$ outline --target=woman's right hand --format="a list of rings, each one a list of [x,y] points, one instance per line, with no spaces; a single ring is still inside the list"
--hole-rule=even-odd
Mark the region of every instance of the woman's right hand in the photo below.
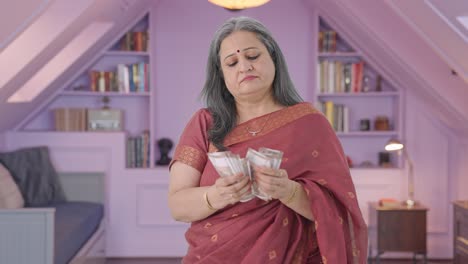
[[[234,175],[221,177],[216,180],[215,184],[210,187],[207,192],[207,197],[209,201],[213,208],[217,209],[221,209],[230,204],[234,204],[238,202],[245,194],[251,190],[251,183],[249,177],[244,176],[244,174],[238,174]]]

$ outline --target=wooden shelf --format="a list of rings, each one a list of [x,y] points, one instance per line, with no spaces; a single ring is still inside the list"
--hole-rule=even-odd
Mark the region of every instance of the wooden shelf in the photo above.
[[[117,50],[113,51],[108,51],[103,53],[103,55],[110,56],[149,56],[150,54],[149,52],[139,51],[122,51]]]
[[[130,97],[132,96],[137,97],[148,97],[150,96],[150,92],[132,92],[128,93],[116,92],[101,92],[81,91],[65,91],[61,93],[60,94],[60,95],[69,96],[96,96],[94,97],[106,96],[119,97],[117,96]]]
[[[318,56],[320,57],[318,58],[336,57],[360,57],[361,55],[360,53],[356,52],[319,52]]]
[[[334,29],[332,25],[319,15],[316,21],[318,22],[317,49],[315,53],[316,67],[315,92],[312,100],[317,103],[317,107],[331,123],[346,155],[352,160],[355,165],[371,163],[377,166],[373,167],[360,167],[352,168],[354,173],[373,174],[379,174],[386,173],[396,168],[389,168],[377,167],[379,163],[379,153],[384,151],[383,147],[387,141],[393,138],[401,138],[402,116],[401,101],[402,93],[388,81],[381,71],[375,68],[364,53],[366,47],[359,47],[347,41],[344,35]],[[359,131],[362,120],[368,120],[370,128],[374,127],[376,119],[386,117],[388,121],[388,126],[394,130],[386,131]],[[401,167],[401,157],[394,157],[391,161],[395,167]]]
[[[348,93],[321,93],[316,96],[320,98],[327,97],[384,97],[395,96],[395,97],[399,96],[399,92],[389,91],[384,91],[380,92],[368,92]]]
[[[392,136],[397,136],[399,132],[395,131],[352,131],[350,132],[336,132],[336,135],[339,137],[365,137],[363,136],[370,137],[376,137],[381,136],[385,137]]]
[[[385,171],[400,170],[400,168],[394,167],[366,167],[362,166],[362,167],[357,166],[355,167],[351,167],[350,170],[353,171],[357,171],[361,170],[366,171]]]

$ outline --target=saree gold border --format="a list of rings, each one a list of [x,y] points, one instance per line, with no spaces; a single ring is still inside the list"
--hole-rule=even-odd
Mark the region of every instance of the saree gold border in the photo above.
[[[253,136],[249,133],[245,127],[248,122],[240,125],[233,129],[229,135],[225,138],[224,145],[227,147],[237,143],[263,136],[269,133],[274,130],[283,126],[304,116],[311,114],[320,113],[319,111],[307,103],[301,103],[272,113],[272,115],[262,131],[255,136]],[[215,152],[218,150],[214,145],[210,143],[209,152]],[[268,118],[268,114],[261,118]]]
[[[351,254],[352,252],[353,263],[355,264],[359,264],[359,257],[360,253],[356,245],[356,240],[354,230],[354,224],[352,218],[352,217],[349,211],[347,211],[347,215],[349,227],[350,231],[349,229],[351,240],[352,250]]]
[[[178,148],[174,157],[174,159],[192,167],[196,169],[201,172],[203,171],[203,167],[206,163],[207,162],[207,158],[206,154],[192,147],[185,145],[184,145],[179,148]]]

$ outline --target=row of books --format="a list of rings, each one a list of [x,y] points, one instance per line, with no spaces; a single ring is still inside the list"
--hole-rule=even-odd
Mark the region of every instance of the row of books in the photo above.
[[[337,32],[332,30],[328,30],[326,31],[320,31],[319,34],[319,42],[318,44],[319,48],[319,52],[336,52],[337,50]]]
[[[149,92],[149,64],[147,63],[142,62],[128,65],[124,64],[118,64],[116,71],[101,71],[93,70],[89,72],[90,84],[90,91],[97,92],[122,92],[126,93],[133,92]]]
[[[126,168],[150,168],[150,157],[149,159],[150,151],[150,140],[149,131],[145,129],[140,135],[132,136],[127,137],[126,146],[127,144],[126,153]]]
[[[122,110],[118,109],[104,108],[106,109],[78,108],[56,108],[52,109],[53,113],[55,131],[121,131],[123,128],[123,114]]]
[[[52,110],[53,111],[55,131],[86,131],[88,126],[87,115],[87,108],[57,108]]]
[[[336,132],[349,132],[349,108],[345,105],[341,104],[337,104],[332,101],[326,101],[322,102],[319,102],[317,106],[320,111],[324,114]]]
[[[125,34],[119,41],[119,49],[123,51],[147,51],[148,49],[149,35],[147,31],[130,31]]]
[[[327,60],[320,60],[317,66],[317,87],[319,87],[319,93],[357,93],[363,91],[363,83],[364,61],[354,62],[356,63]]]

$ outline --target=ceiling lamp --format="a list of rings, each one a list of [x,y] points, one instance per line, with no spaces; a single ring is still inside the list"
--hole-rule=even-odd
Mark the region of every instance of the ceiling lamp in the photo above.
[[[210,2],[214,4],[225,8],[231,10],[238,10],[255,7],[260,6],[270,1],[271,0],[207,0]]]

